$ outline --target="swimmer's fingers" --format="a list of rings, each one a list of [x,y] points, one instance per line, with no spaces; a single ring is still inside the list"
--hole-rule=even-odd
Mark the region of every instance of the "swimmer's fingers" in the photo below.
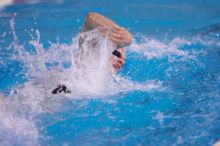
[[[116,33],[107,28],[99,28],[99,30],[103,36],[104,36],[110,39],[111,41],[111,38],[114,38],[114,40],[118,40],[116,39],[121,40],[124,38],[122,38],[122,34]]]
[[[111,32],[119,34],[129,35],[130,36],[131,35],[125,28],[119,27],[112,27],[111,30]]]
[[[114,41],[117,40],[120,41],[118,42],[119,44],[118,44],[115,42],[119,47],[124,47],[124,46],[130,45],[132,43],[132,37],[131,34],[127,30],[123,28],[114,28],[111,30],[111,33],[109,35],[115,39],[113,39]],[[122,42],[122,43],[119,43],[119,42]]]
[[[105,36],[112,35],[116,37],[122,36],[124,34],[124,30],[122,28],[116,27],[113,28],[112,26],[112,28],[108,27],[98,27],[98,29],[101,33],[105,35]]]
[[[123,40],[124,35],[121,33],[117,33],[109,32],[108,36],[113,38]]]
[[[122,46],[126,46],[126,44],[124,43],[125,42],[120,39],[117,39],[113,37],[109,37],[111,41],[117,45],[117,49],[118,48]]]
[[[132,38],[131,34],[125,29],[120,27],[107,28],[105,27],[102,27],[98,28],[101,33],[106,37],[107,37],[112,41],[119,47],[123,47],[131,44],[132,42]]]
[[[109,37],[110,40],[116,44],[118,48],[120,48],[128,45],[128,43],[123,40],[119,39],[117,39],[114,37]]]
[[[130,38],[127,38],[127,37],[120,34],[116,34],[110,33],[108,34],[108,38],[120,48],[123,47],[127,46],[131,44]]]
[[[100,29],[101,34],[108,38],[109,39],[116,44],[119,44],[117,43],[121,42],[122,38],[123,39],[121,34],[111,32],[111,31],[106,29],[102,29],[101,31]]]
[[[110,40],[112,40],[116,45],[117,43],[118,47],[124,47],[131,44],[132,40],[132,38],[131,37],[127,35],[122,32],[123,33],[110,33],[109,36]]]

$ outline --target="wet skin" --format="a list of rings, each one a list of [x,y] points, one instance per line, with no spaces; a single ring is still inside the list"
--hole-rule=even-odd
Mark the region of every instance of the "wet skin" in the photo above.
[[[112,70],[113,72],[117,72],[124,66],[125,62],[125,54],[123,50],[121,49],[119,50],[117,50],[121,53],[121,57],[120,58],[114,55],[111,56],[110,62],[112,65]]]

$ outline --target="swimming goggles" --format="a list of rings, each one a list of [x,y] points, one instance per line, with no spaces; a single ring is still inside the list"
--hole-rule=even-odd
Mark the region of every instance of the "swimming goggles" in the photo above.
[[[113,55],[119,58],[122,58],[122,55],[119,51],[115,50],[112,52]]]

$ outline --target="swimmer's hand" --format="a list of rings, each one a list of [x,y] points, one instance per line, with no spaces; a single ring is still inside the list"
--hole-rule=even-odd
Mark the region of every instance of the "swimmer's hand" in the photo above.
[[[107,37],[113,42],[117,45],[117,48],[121,48],[129,45],[132,43],[132,39],[133,39],[131,34],[124,28],[120,27],[113,27],[109,29],[110,28],[103,27],[101,28],[99,28],[99,29],[103,35]]]

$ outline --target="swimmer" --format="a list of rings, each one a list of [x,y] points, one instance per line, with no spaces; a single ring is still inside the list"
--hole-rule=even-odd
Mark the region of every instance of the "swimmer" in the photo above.
[[[130,45],[132,42],[132,35],[125,29],[119,26],[115,23],[109,19],[97,13],[90,12],[87,16],[85,22],[83,26],[82,32],[90,31],[91,30],[96,29],[96,28],[100,30],[101,33],[116,45],[116,47],[112,53],[112,58],[111,56],[110,63],[112,64],[113,70],[114,72],[118,72],[123,66],[125,63],[125,52],[123,47]]]
[[[112,72],[116,73],[124,66],[125,62],[125,52],[123,47],[130,45],[132,42],[132,35],[126,29],[119,26],[116,23],[109,19],[104,16],[97,13],[90,12],[87,16],[84,24],[82,30],[82,32],[90,31],[94,29],[98,29],[101,33],[116,45],[116,48],[114,48],[110,59],[110,63],[112,66]],[[69,91],[65,85],[58,85],[52,92],[52,94],[63,93],[71,93],[71,91]]]

